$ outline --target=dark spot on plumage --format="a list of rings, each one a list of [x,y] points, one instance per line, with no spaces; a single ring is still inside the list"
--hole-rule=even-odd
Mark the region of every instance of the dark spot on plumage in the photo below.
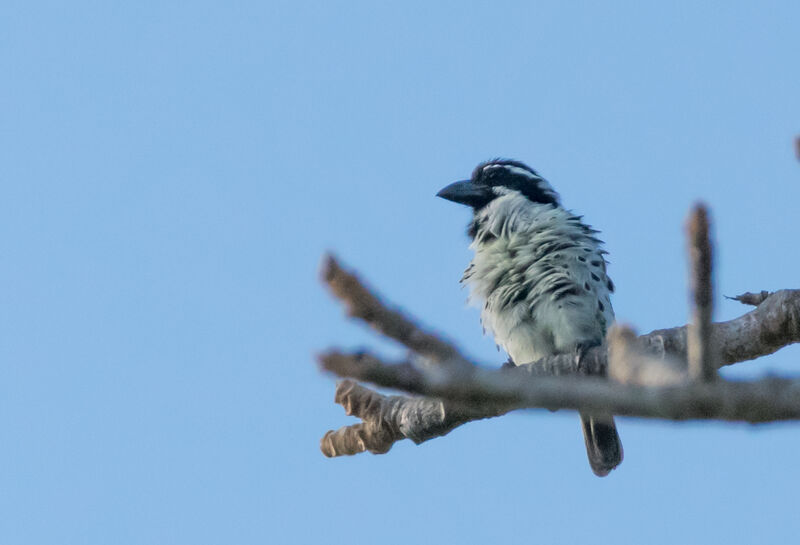
[[[554,300],[557,301],[568,295],[576,295],[576,296],[581,294],[580,288],[576,286],[573,286],[569,288],[555,293],[554,296]]]
[[[570,249],[575,247],[575,244],[570,241],[565,241],[558,244],[550,250],[553,251],[561,251],[566,249]]]
[[[516,303],[524,301],[528,297],[530,290],[529,286],[525,285],[517,291],[515,295],[510,301],[511,304]]]
[[[578,258],[577,259],[582,262],[586,262],[586,258],[582,256],[578,256]]]
[[[503,272],[505,273],[498,275],[489,291],[493,292],[500,287],[499,286],[505,282],[506,282],[507,272]]]
[[[518,251],[514,249],[509,249],[508,252],[510,258],[513,259],[517,257],[518,253]]]
[[[565,264],[567,263],[563,263],[559,266],[564,269],[569,269],[569,265]]]
[[[575,248],[576,244],[570,241],[558,240],[554,240],[539,245],[536,249],[537,253],[546,254],[556,258],[560,257],[560,254],[556,254],[556,252],[560,252],[564,250]]]
[[[599,267],[601,266],[601,262],[597,260],[592,260],[590,263],[591,265],[595,267]]]
[[[615,288],[615,287],[611,279],[609,277],[607,280],[607,287],[610,292],[614,292]]]
[[[497,238],[492,232],[487,230],[482,234],[480,238],[480,242],[485,244],[494,240]]]
[[[606,309],[605,308],[602,302],[598,300],[598,307],[601,312],[602,312]]]
[[[591,291],[591,287],[589,283],[590,282],[585,282],[584,287],[586,290],[587,291]]]
[[[599,283],[600,279],[595,273],[591,273],[591,279]]]
[[[584,247],[582,248],[584,252],[590,252],[592,248]]]
[[[557,291],[563,289],[568,288],[572,286],[572,283],[566,280],[562,280],[553,285],[552,287],[552,291]]]

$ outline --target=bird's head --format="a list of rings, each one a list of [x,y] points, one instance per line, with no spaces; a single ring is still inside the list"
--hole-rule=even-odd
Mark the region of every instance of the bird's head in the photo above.
[[[515,192],[519,193],[533,203],[559,205],[559,197],[546,180],[533,169],[521,162],[512,160],[496,159],[479,164],[474,170],[469,180],[458,181],[447,186],[436,194],[440,197],[458,203],[470,206],[476,211],[480,210],[497,198]]]

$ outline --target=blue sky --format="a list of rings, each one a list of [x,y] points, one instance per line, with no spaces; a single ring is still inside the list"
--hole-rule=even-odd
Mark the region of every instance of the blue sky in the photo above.
[[[0,431],[0,540],[4,543],[491,543],[744,543],[786,541],[800,532],[795,502],[800,427],[618,421],[627,459],[608,479],[596,479],[588,469],[576,415],[533,410],[468,425],[419,447],[404,441],[386,455],[327,460],[317,450],[323,432],[351,422],[332,401],[335,380],[318,372],[312,355],[329,346],[371,346],[395,355],[399,349],[347,321],[316,280],[321,253],[332,249],[391,298],[458,343],[479,362],[502,362],[456,282],[469,258],[464,230],[469,212],[433,196],[485,159],[501,155],[527,161],[551,181],[565,202],[603,232],[617,289],[616,316],[645,331],[684,323],[688,312],[682,224],[691,202],[702,197],[711,207],[717,239],[717,294],[798,287],[796,240],[800,169],[791,142],[800,131],[797,2],[488,2],[316,3],[294,2],[8,2],[0,18],[0,257]],[[771,357],[726,370],[727,377],[795,370],[800,350],[790,347]],[[717,319],[733,318],[747,309],[718,297]]]

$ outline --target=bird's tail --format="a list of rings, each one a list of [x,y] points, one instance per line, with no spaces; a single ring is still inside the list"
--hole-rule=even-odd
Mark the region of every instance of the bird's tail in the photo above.
[[[600,477],[605,476],[623,461],[623,449],[612,415],[580,414],[589,463],[593,472]]]

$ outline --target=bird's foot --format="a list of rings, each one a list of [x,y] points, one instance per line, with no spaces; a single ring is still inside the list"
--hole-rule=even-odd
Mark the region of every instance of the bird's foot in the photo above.
[[[583,365],[583,361],[586,356],[591,348],[598,346],[602,344],[601,342],[593,341],[582,341],[577,344],[575,348],[574,359],[576,367],[581,374],[586,374]]]

